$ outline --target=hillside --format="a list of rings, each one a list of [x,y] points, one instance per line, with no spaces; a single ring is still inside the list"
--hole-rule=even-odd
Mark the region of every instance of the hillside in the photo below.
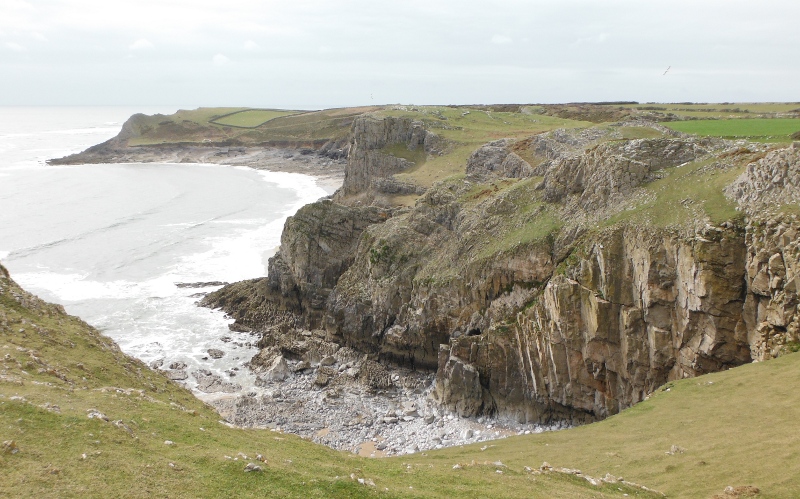
[[[342,453],[273,431],[233,429],[220,421],[218,415],[182,388],[121,352],[113,342],[75,317],[67,316],[61,307],[48,304],[20,289],[0,266],[0,428],[0,495],[11,497],[217,497],[234,494],[240,497],[263,497],[265,489],[274,497],[448,497],[453,487],[505,496],[504,490],[518,490],[527,494],[543,493],[553,497],[620,497],[618,485],[593,486],[585,481],[559,475],[532,477],[519,468],[500,477],[490,463],[455,473],[450,462],[408,463],[404,460],[370,460]],[[260,472],[245,473],[245,466],[251,463],[260,467]],[[648,497],[631,487],[620,487],[633,495]],[[357,478],[369,479],[375,486],[359,483]]]
[[[468,497],[661,497],[617,480],[645,484],[672,497],[710,497],[731,486],[743,491],[759,489],[759,497],[793,497],[800,492],[794,478],[800,470],[796,433],[792,430],[800,405],[795,385],[800,381],[800,357],[793,355],[667,385],[637,406],[599,423],[553,433],[506,438],[483,446],[475,445],[396,458],[366,459],[334,451],[288,435],[266,430],[233,429],[221,423],[215,412],[158,373],[121,353],[112,342],[78,319],[22,291],[0,267],[0,334],[3,359],[0,365],[0,494],[11,497],[217,497],[224,495],[289,497],[452,497],[455,493]],[[605,478],[610,482],[595,486],[586,478],[563,472],[540,472],[544,460],[556,468],[579,469],[591,479]],[[262,472],[243,472],[249,462],[261,466]],[[376,485],[360,484],[359,477]]]

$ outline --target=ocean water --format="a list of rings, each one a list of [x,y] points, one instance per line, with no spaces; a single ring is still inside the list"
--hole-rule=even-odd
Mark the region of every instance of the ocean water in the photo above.
[[[175,284],[217,281],[229,282],[266,275],[266,261],[277,248],[284,220],[300,207],[327,194],[311,177],[297,174],[258,171],[246,168],[214,165],[124,164],[68,166],[48,166],[44,160],[78,151],[117,135],[123,121],[134,112],[169,113],[176,109],[78,108],[0,108],[0,260],[20,285],[44,299],[64,305],[69,313],[77,315],[114,339],[125,352],[148,362],[159,359],[185,362],[190,370],[206,368],[247,389],[254,381],[243,365],[256,351],[248,334],[231,332],[223,313],[196,306],[197,294],[218,288],[184,288]],[[227,351],[224,357],[216,360],[208,357],[210,347]],[[186,383],[195,386],[192,377]]]

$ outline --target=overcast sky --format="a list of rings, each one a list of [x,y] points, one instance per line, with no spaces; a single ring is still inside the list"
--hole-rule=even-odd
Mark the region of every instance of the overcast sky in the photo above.
[[[393,0],[0,0],[0,105],[176,105],[186,107],[232,105],[312,109],[367,104],[551,103],[573,101],[634,100],[644,102],[800,101],[800,3],[796,0]]]

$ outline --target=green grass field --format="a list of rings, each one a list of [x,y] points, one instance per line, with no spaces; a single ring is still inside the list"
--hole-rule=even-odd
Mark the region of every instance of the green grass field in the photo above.
[[[645,112],[652,111],[663,113],[670,113],[680,116],[698,118],[731,119],[742,118],[767,117],[773,118],[788,113],[797,112],[800,108],[800,102],[792,103],[669,103],[652,103],[621,106],[627,108]]]
[[[789,142],[793,133],[800,131],[800,119],[782,118],[774,119],[740,119],[718,120],[695,120],[664,123],[668,127],[678,131],[705,136],[712,136],[735,139],[746,139],[755,141],[778,142]]]
[[[222,116],[218,118],[208,121],[212,123],[225,126],[232,126],[242,128],[255,128],[260,126],[273,119],[300,113],[296,111],[270,110],[262,109],[247,109]]]

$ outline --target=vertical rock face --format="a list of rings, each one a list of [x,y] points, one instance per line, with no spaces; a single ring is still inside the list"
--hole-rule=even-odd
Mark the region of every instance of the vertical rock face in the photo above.
[[[667,380],[704,374],[751,361],[751,356],[743,326],[742,309],[745,297],[744,269],[746,252],[743,229],[733,228],[713,228],[691,237],[659,232],[644,232],[631,228],[618,228],[605,233],[593,245],[577,249],[561,273],[554,276],[526,308],[480,337],[459,338],[441,351],[436,397],[454,410],[485,406],[484,396],[469,385],[462,391],[455,389],[450,371],[472,367],[491,394],[495,410],[521,420],[563,418],[581,421],[604,417],[639,401]],[[478,397],[469,403],[464,399]]]
[[[356,119],[353,124],[348,162],[345,172],[345,179],[342,187],[337,194],[340,198],[364,193],[373,189],[394,174],[402,172],[415,164],[411,161],[388,154],[385,148],[394,145],[402,145],[409,151],[421,150],[425,153],[433,153],[438,151],[442,143],[436,135],[426,130],[421,122],[414,121],[409,118],[395,117],[378,118],[369,116],[363,116]]]
[[[721,158],[721,143],[687,138],[643,139],[605,143],[576,152],[597,138],[588,131],[529,140],[530,150],[541,148],[548,161],[535,167],[511,156],[511,141],[494,141],[475,152],[467,164],[469,177],[445,181],[429,189],[413,207],[391,211],[324,201],[305,207],[286,223],[280,251],[270,261],[269,278],[230,286],[208,297],[206,304],[222,306],[243,324],[262,329],[279,313],[290,312],[298,324],[326,330],[327,338],[381,361],[387,360],[437,372],[432,397],[444,407],[465,416],[492,413],[522,421],[593,421],[637,403],[663,383],[772,357],[800,339],[797,291],[800,280],[800,223],[796,216],[764,213],[764,207],[798,202],[800,153],[790,149],[775,151],[749,166],[725,192],[739,206],[741,215],[719,224],[699,216],[684,225],[665,227],[629,222],[598,224],[618,200],[647,196],[642,187],[668,169],[706,157]],[[418,124],[403,118],[360,118],[354,125],[347,181],[335,198],[346,203],[406,166],[383,150],[392,143],[433,152],[436,139]]]
[[[313,328],[319,324],[328,296],[342,273],[352,264],[361,233],[369,226],[382,223],[390,217],[390,213],[377,207],[348,207],[329,200],[322,200],[303,207],[285,223],[281,239],[281,248],[268,262],[268,278],[244,281],[227,286],[203,299],[202,306],[223,307],[238,321],[250,327],[260,327],[284,313],[293,314],[302,324]]]

